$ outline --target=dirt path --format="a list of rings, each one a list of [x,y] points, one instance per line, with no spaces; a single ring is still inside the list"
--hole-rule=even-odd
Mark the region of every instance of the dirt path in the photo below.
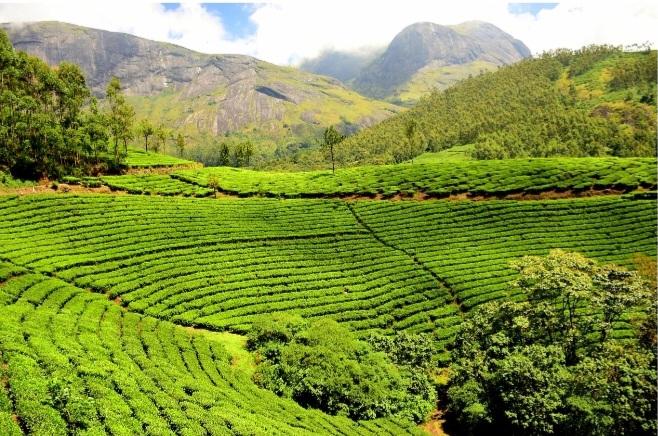
[[[325,195],[319,194],[303,195],[295,198],[316,199],[340,199],[348,201],[426,201],[435,200],[454,201],[469,200],[473,201],[504,200],[524,201],[558,199],[582,198],[625,194],[631,192],[646,192],[648,189],[640,188],[633,190],[607,188],[605,189],[570,190],[559,191],[551,190],[535,193],[527,193],[523,192],[492,194],[488,195],[468,193],[464,193],[445,195],[432,194],[420,191],[416,191],[413,196],[402,194],[397,194],[390,196],[385,196],[381,194],[373,195]],[[98,194],[127,195],[127,191],[119,190],[112,190],[106,185],[94,188],[61,183],[54,187],[50,184],[40,184],[33,187],[9,188],[0,189],[0,195],[15,194],[20,195],[49,194]],[[246,198],[220,189],[214,195],[210,193],[209,197],[222,198]]]
[[[49,194],[108,194],[119,195],[128,194],[124,191],[112,191],[109,187],[105,185],[95,188],[84,187],[80,185],[70,185],[61,183],[55,188],[50,185],[39,185],[31,187],[11,188],[0,189],[0,195],[7,195],[14,194],[23,196],[24,195]]]

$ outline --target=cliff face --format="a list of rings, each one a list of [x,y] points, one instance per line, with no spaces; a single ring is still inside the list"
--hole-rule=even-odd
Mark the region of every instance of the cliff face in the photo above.
[[[454,26],[444,26],[426,22],[413,24],[402,30],[391,42],[386,50],[372,62],[361,70],[351,83],[352,87],[363,94],[375,98],[389,98],[410,87],[410,82],[424,82],[427,88],[423,91],[428,92],[434,86],[442,88],[466,76],[482,69],[516,62],[531,54],[529,49],[520,41],[515,39],[498,28],[488,23],[473,21]],[[433,76],[430,80],[422,76]],[[449,78],[447,73],[452,74],[454,78]],[[460,69],[465,73],[460,75]]]
[[[1,24],[16,49],[40,57],[53,66],[65,61],[79,65],[86,74],[88,84],[97,96],[102,97],[111,78],[118,77],[121,81],[126,96],[131,96],[139,115],[187,129],[188,133],[196,131],[216,134],[244,129],[264,129],[271,132],[300,124],[327,125],[346,120],[362,127],[389,116],[397,110],[386,103],[371,101],[351,91],[336,79],[314,75],[293,68],[279,67],[244,55],[211,55],[199,53],[171,44],[147,40],[125,34],[81,27],[57,22],[41,22],[19,25]]]
[[[203,69],[212,68],[212,57],[194,52],[174,45],[142,39],[119,33],[87,28],[54,22],[37,22],[18,26],[5,24],[1,27],[6,31],[15,48],[44,59],[49,65],[56,65],[63,61],[71,62],[80,66],[86,74],[88,83],[96,95],[103,95],[106,87],[112,77],[120,77],[126,95],[147,95],[159,92],[169,87],[180,89],[193,80]]]

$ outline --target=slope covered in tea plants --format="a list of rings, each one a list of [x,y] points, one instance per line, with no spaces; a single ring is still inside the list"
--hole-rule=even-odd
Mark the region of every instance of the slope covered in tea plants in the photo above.
[[[553,190],[582,192],[592,189],[605,189],[632,190],[640,187],[651,188],[656,187],[656,160],[652,158],[551,158],[545,159],[514,159],[499,161],[472,161],[428,164],[367,166],[339,169],[334,174],[330,171],[290,172],[263,172],[224,167],[212,167],[172,172],[171,176],[206,188],[210,180],[215,179],[222,192],[244,196],[256,195],[293,197],[356,196],[385,196],[423,194],[430,197],[442,197],[454,194],[496,196],[518,193],[539,193]]]
[[[0,429],[3,435],[33,434],[192,435],[284,434],[289,435],[342,434],[418,434],[422,433],[407,423],[391,419],[358,422],[305,409],[268,391],[256,388],[248,378],[231,367],[231,358],[222,345],[206,336],[154,318],[127,311],[101,295],[88,293],[59,279],[45,276],[5,263],[0,263],[0,375]]]
[[[376,331],[430,331],[448,340],[461,320],[461,312],[488,300],[506,298],[505,283],[513,275],[506,263],[525,254],[542,254],[553,248],[573,249],[599,260],[628,264],[634,252],[656,257],[656,201],[629,201],[618,198],[520,202],[504,201],[474,202],[348,202],[337,200],[287,200],[255,199],[227,200],[125,196],[82,196],[51,196],[3,197],[0,206],[0,257],[20,266],[60,278],[75,285],[120,298],[128,309],[183,324],[244,332],[261,313],[294,312],[308,318],[327,316],[347,323],[361,335]]]

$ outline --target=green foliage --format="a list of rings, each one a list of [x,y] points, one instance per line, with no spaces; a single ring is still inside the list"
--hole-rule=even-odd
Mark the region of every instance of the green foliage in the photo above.
[[[478,159],[495,159],[560,156],[656,156],[655,51],[623,52],[620,48],[605,46],[591,46],[578,50],[557,50],[463,80],[444,91],[435,91],[425,96],[411,109],[388,119],[349,138],[345,143],[338,158],[347,163],[389,163],[406,161],[428,149],[436,152],[452,147],[474,143],[473,156]],[[603,109],[597,107],[603,103],[617,105],[620,112],[633,112],[625,117],[608,117]],[[418,139],[409,142],[410,125],[417,125]]]
[[[335,173],[335,147],[343,141],[347,137],[341,133],[332,126],[331,126],[324,131],[322,145],[323,151],[329,153],[332,165],[332,173]]]
[[[0,189],[8,188],[12,188],[31,187],[36,185],[36,182],[27,180],[22,180],[14,178],[11,174],[0,171]]]
[[[651,434],[655,432],[656,394],[656,376],[654,354],[634,341],[615,341],[606,332],[620,316],[650,305],[648,287],[636,274],[613,265],[601,265],[576,253],[553,250],[545,257],[529,256],[511,264],[519,271],[519,278],[510,284],[526,293],[528,302],[485,303],[472,312],[457,335],[452,354],[451,378],[447,388],[448,403],[456,421],[471,433],[487,432],[493,429],[510,434],[575,434],[580,435],[627,434]]]
[[[417,192],[433,197],[444,197],[452,194],[489,195],[502,195],[518,193],[539,193],[543,191],[583,191],[608,188],[631,190],[640,187],[650,188],[656,185],[656,159],[582,158],[553,158],[507,160],[502,162],[476,161],[448,162],[420,165],[385,165],[339,169],[335,174],[328,171],[296,172],[268,172],[206,167],[202,169],[172,172],[172,177],[201,186],[207,186],[207,178],[214,174],[221,179],[223,191],[243,196],[256,195],[291,197],[295,194],[307,197],[340,196],[362,195],[371,197],[381,193],[384,197]]]
[[[127,153],[127,142],[133,139],[134,134],[133,127],[135,115],[134,109],[127,103],[122,93],[122,86],[118,78],[113,77],[110,81],[106,90],[106,102],[108,106],[107,120],[108,128],[112,138],[113,142],[112,152],[114,157],[114,164],[118,167]],[[123,142],[123,151],[120,147],[120,142]]]
[[[56,68],[50,68],[45,62],[22,51],[14,51],[5,33],[0,30],[0,127],[0,164],[23,178],[37,178],[41,176],[57,177],[77,167],[90,164],[91,153],[90,146],[94,141],[83,128],[86,120],[81,108],[91,95],[79,66],[63,62]]]
[[[113,77],[108,85],[105,98],[100,106],[88,87],[82,70],[76,65],[65,62],[51,69],[43,60],[20,51],[14,51],[5,33],[0,30],[0,167],[21,178],[34,179],[45,177],[55,179],[67,175],[79,176],[121,170],[128,150],[128,143],[133,139],[135,112],[132,106],[126,102],[119,79]],[[162,145],[171,134],[162,124],[155,128],[144,118],[139,125],[138,134],[144,138],[146,147],[151,136],[156,134],[157,140],[156,145]],[[111,144],[108,151],[108,140]]]
[[[256,387],[247,376],[231,365],[230,356],[216,335],[180,327],[157,319],[128,312],[102,295],[93,294],[56,278],[26,272],[13,267],[13,275],[0,279],[0,433],[4,435],[38,434],[43,435],[128,435],[143,434],[166,435],[237,434],[341,435],[348,434],[421,434],[407,421],[382,419],[363,425],[341,417],[332,417],[314,410],[305,410],[293,402]]]
[[[177,146],[179,152],[179,156],[182,157],[185,150],[186,145],[185,140],[182,134],[180,133],[179,133],[176,138],[176,148]]]
[[[386,336],[379,334],[373,334],[366,339],[370,343],[374,350],[386,353],[394,364],[401,365],[425,369],[429,367],[437,348],[435,339],[431,336],[423,333],[417,334],[412,334],[402,331],[393,336]]]
[[[202,165],[195,162],[174,157],[169,155],[161,154],[151,151],[147,152],[144,150],[131,147],[128,147],[124,161],[126,166],[130,168],[173,168],[178,167],[182,168],[191,167],[198,167]]]
[[[220,181],[218,177],[213,175],[208,180],[208,188],[212,189],[213,193],[216,193],[220,186]]]
[[[281,396],[292,398],[304,407],[319,409],[333,415],[343,415],[355,419],[372,419],[385,416],[395,415],[422,421],[433,407],[433,391],[426,378],[414,377],[409,372],[396,369],[384,354],[374,352],[368,344],[357,340],[347,328],[330,319],[320,319],[305,325],[301,318],[283,317],[276,319],[267,317],[254,323],[249,335],[249,343],[262,357],[254,375],[254,381]],[[426,389],[418,389],[417,384],[424,382]]]
[[[148,142],[149,138],[155,134],[155,127],[151,124],[149,120],[143,117],[138,123],[135,129],[135,133],[139,136],[144,138],[145,151],[148,152]]]
[[[181,195],[185,196],[204,197],[214,192],[212,187],[202,187],[181,182],[166,175],[154,174],[143,174],[141,175],[103,176],[98,179],[97,185],[104,184],[114,190],[119,190],[126,191],[131,194],[141,195],[144,194],[168,196]],[[90,182],[85,183],[89,186]]]

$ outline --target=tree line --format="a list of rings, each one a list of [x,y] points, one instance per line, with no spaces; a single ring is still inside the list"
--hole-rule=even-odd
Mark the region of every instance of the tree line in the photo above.
[[[127,153],[128,144],[137,136],[144,139],[146,148],[151,137],[156,138],[151,147],[157,151],[169,138],[173,139],[173,132],[162,124],[155,127],[146,119],[137,123],[134,108],[126,102],[119,79],[113,78],[108,85],[105,98],[100,101],[92,94],[80,67],[66,61],[52,68],[40,58],[29,55],[23,51],[15,51],[6,33],[0,30],[0,166],[9,170],[19,178],[37,179],[42,177],[55,178],[70,174],[77,175],[95,174],[116,171],[121,168]],[[179,133],[174,141],[181,155],[185,147],[185,140]]]

